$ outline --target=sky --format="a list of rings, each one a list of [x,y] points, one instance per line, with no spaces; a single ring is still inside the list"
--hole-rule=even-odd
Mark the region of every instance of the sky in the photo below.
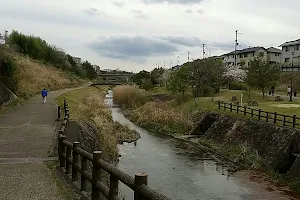
[[[188,52],[190,52],[190,60],[202,58],[202,45],[205,44],[205,57],[220,55],[234,50],[235,30],[239,30],[239,49],[251,46],[277,47],[286,41],[299,39],[300,35],[300,13],[300,0],[200,0],[73,0],[53,0],[49,1],[33,0],[0,0],[0,32],[17,30],[23,33],[42,37],[49,43],[60,47],[73,56],[79,57],[99,66],[103,69],[117,69],[136,72],[143,70],[151,70],[157,66],[168,68],[177,64],[188,62]]]

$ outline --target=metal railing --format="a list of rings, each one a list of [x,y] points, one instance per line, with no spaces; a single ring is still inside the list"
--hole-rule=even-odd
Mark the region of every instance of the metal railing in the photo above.
[[[106,162],[102,159],[102,151],[94,151],[92,154],[82,149],[79,142],[75,142],[71,143],[66,140],[65,132],[69,121],[69,110],[67,102],[64,100],[64,110],[65,116],[60,128],[59,132],[58,147],[60,167],[66,174],[71,174],[72,182],[78,182],[80,177],[80,185],[81,191],[88,191],[87,184],[89,181],[92,185],[91,200],[97,200],[101,198],[101,194],[109,200],[115,200],[119,199],[118,194],[119,189],[118,186],[120,181],[126,185],[134,191],[134,200],[168,200],[170,199],[147,186],[148,182],[148,175],[145,173],[136,173],[134,178],[123,172],[113,165]],[[108,173],[110,178],[109,187],[103,184],[102,175],[104,171]],[[88,170],[88,164],[89,160],[92,164],[92,169]]]
[[[276,112],[270,112],[264,111],[260,109],[254,109],[249,107],[237,105],[232,104],[234,103],[218,102],[218,107],[219,109],[224,108],[224,112],[227,108],[230,112],[236,111],[237,114],[242,114],[245,116],[250,115],[252,118],[257,117],[259,121],[260,120],[277,125],[288,126],[290,126],[294,128],[300,128],[300,126],[299,122],[300,118],[295,115],[292,116],[280,114]]]

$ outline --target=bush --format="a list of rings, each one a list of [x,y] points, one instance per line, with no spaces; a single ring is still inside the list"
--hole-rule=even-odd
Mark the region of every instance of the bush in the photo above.
[[[247,84],[240,82],[233,82],[229,84],[229,90],[248,90],[248,88]]]
[[[192,128],[192,122],[188,116],[183,112],[175,109],[171,107],[166,103],[160,102],[149,102],[144,105],[133,112],[132,117],[134,121],[140,125],[150,129],[153,129],[158,132],[163,133],[172,133],[170,134],[179,133],[185,133]]]
[[[135,85],[122,85],[114,88],[114,101],[119,105],[123,107],[135,108],[140,106],[146,103],[147,101],[147,99],[146,92]]]

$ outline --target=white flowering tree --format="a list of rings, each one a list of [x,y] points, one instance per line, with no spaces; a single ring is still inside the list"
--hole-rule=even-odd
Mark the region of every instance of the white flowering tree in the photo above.
[[[225,68],[226,71],[225,72],[223,75],[223,77],[228,83],[233,82],[243,82],[245,80],[246,76],[246,71],[240,66],[235,66],[232,64],[228,65],[226,65]]]

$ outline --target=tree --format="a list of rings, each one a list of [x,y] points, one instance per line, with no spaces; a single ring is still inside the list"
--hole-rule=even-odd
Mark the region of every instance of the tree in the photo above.
[[[263,94],[263,98],[264,98],[266,90],[266,88],[268,88],[274,85],[279,81],[280,77],[280,72],[281,74],[280,68],[278,64],[272,64],[265,60],[261,57],[258,57],[251,61],[250,60],[250,65],[246,70],[246,82],[247,82],[249,86],[257,87],[260,88]]]
[[[224,66],[222,62],[222,61],[206,58],[208,59],[197,60],[193,62],[185,64],[190,69],[189,78],[188,78],[190,82],[191,87],[194,89],[195,97],[208,95],[205,93],[215,92],[219,92],[220,88],[222,84],[222,76],[224,72]],[[215,90],[209,92],[209,87],[210,89],[211,90]]]
[[[185,98],[185,93],[189,86],[189,72],[187,67],[185,66],[184,66],[179,69],[172,72],[171,72],[168,85],[167,88],[170,91],[174,93],[181,93],[182,95],[183,101]]]
[[[87,77],[91,80],[97,77],[97,74],[92,65],[92,64],[87,61],[85,61],[85,63],[84,61],[82,65],[83,69],[87,70],[86,71]]]
[[[232,82],[243,82],[246,77],[246,71],[239,66],[235,66],[231,64],[225,66],[225,71],[223,75],[223,78],[226,83],[228,83],[228,85]]]
[[[150,84],[150,81],[152,85],[151,78],[151,74],[148,72],[144,70],[142,71],[141,71],[133,76],[132,78],[133,82],[143,88],[144,88],[144,84],[148,85],[147,86],[147,88],[151,88],[149,84]]]
[[[162,68],[156,68],[150,72],[151,80],[153,84],[153,85],[157,85],[159,84],[159,80],[160,78],[163,74],[165,70]]]

